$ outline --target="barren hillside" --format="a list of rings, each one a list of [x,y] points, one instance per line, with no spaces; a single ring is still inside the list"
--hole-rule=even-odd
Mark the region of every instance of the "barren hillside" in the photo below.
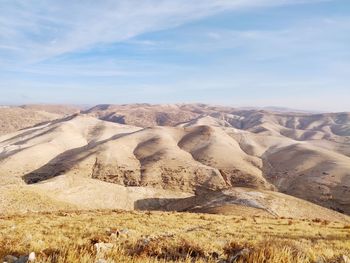
[[[27,194],[33,192],[42,196],[48,196],[47,201],[60,206],[89,208],[166,209],[217,212],[223,213],[236,211],[237,206],[241,208],[258,209],[258,213],[264,213],[294,217],[310,217],[309,210],[315,210],[324,218],[339,217],[337,213],[289,196],[294,196],[350,215],[350,113],[317,114],[295,113],[280,113],[256,110],[243,110],[225,107],[196,104],[165,105],[134,104],[130,105],[99,105],[83,112],[0,137],[0,171],[1,187],[21,186]],[[3,200],[10,200],[10,196],[3,196]],[[220,197],[217,193],[225,193]],[[257,194],[251,195],[250,190]]]
[[[64,105],[42,105],[37,104],[33,105],[11,106],[0,106],[0,135],[17,131],[21,129],[30,127],[38,124],[67,116],[80,111],[79,107]]]

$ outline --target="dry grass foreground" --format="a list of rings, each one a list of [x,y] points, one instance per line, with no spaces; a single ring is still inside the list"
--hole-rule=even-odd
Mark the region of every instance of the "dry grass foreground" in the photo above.
[[[10,254],[16,256],[27,255],[34,250],[37,258],[35,262],[187,262],[294,262],[344,262],[350,255],[350,226],[343,223],[318,220],[300,220],[284,218],[251,217],[167,212],[128,212],[116,210],[99,210],[97,211],[51,212],[4,216],[0,217],[0,259]],[[95,250],[97,246],[101,246],[100,251]]]

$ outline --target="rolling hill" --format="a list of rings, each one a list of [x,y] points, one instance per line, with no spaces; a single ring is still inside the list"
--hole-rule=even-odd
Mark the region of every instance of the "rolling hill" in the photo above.
[[[8,205],[15,193],[22,196],[35,195],[28,204],[28,209],[40,210],[40,201],[45,195],[48,209],[67,207],[87,209],[107,208],[148,209],[226,213],[235,213],[241,209],[253,214],[260,213],[272,216],[336,218],[340,220],[346,218],[336,211],[350,215],[350,113],[313,114],[301,113],[286,113],[195,104],[163,105],[131,104],[127,105],[98,105],[88,110],[60,118],[0,137],[0,188],[11,190],[11,195],[2,194],[2,210],[10,210],[22,205],[25,201]]]
[[[0,106],[0,135],[8,133],[13,132],[39,124],[45,122],[64,117],[80,111],[80,108],[76,106],[64,105],[57,105],[35,104],[30,105],[12,106]]]

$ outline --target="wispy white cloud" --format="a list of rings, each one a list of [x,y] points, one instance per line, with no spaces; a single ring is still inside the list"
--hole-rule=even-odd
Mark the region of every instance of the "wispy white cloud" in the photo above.
[[[217,0],[149,0],[139,1],[135,0],[103,1],[50,1],[2,0],[0,14],[0,56],[10,56],[9,51],[18,58],[42,59],[94,46],[103,43],[112,43],[129,39],[143,33],[176,26],[191,21],[215,14],[222,11],[267,6],[271,6],[309,2],[314,2],[315,0]],[[1,51],[1,47],[7,51]]]
[[[249,9],[325,1],[320,0],[125,0],[85,1],[71,0],[44,1],[40,0],[0,0],[0,89],[2,96],[10,101],[30,102],[93,103],[162,102],[200,101],[205,102],[261,106],[272,105],[319,109],[349,110],[349,64],[350,18],[330,15],[318,16],[311,13],[302,19],[294,18],[278,27],[274,26],[276,20],[265,18],[270,26],[253,26],[249,28],[231,25],[231,20],[227,19],[228,26],[207,26],[204,21],[197,23],[189,23],[223,12],[246,14]],[[170,29],[154,34],[147,33]],[[266,18],[271,9],[266,9]]]

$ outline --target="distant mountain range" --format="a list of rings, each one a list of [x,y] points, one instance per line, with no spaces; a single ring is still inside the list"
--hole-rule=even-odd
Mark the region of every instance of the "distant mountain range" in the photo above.
[[[11,210],[53,210],[63,208],[85,209],[96,208],[148,209],[198,211],[214,213],[236,213],[239,207],[249,207],[253,213],[265,213],[272,216],[335,218],[346,219],[345,214],[350,214],[350,113],[309,113],[272,107],[260,109],[235,108],[202,104],[128,104],[124,105],[98,105],[86,110],[75,106],[55,105],[31,105],[18,107],[0,108],[1,131],[0,144],[0,187],[7,191],[0,190],[0,211]]]

